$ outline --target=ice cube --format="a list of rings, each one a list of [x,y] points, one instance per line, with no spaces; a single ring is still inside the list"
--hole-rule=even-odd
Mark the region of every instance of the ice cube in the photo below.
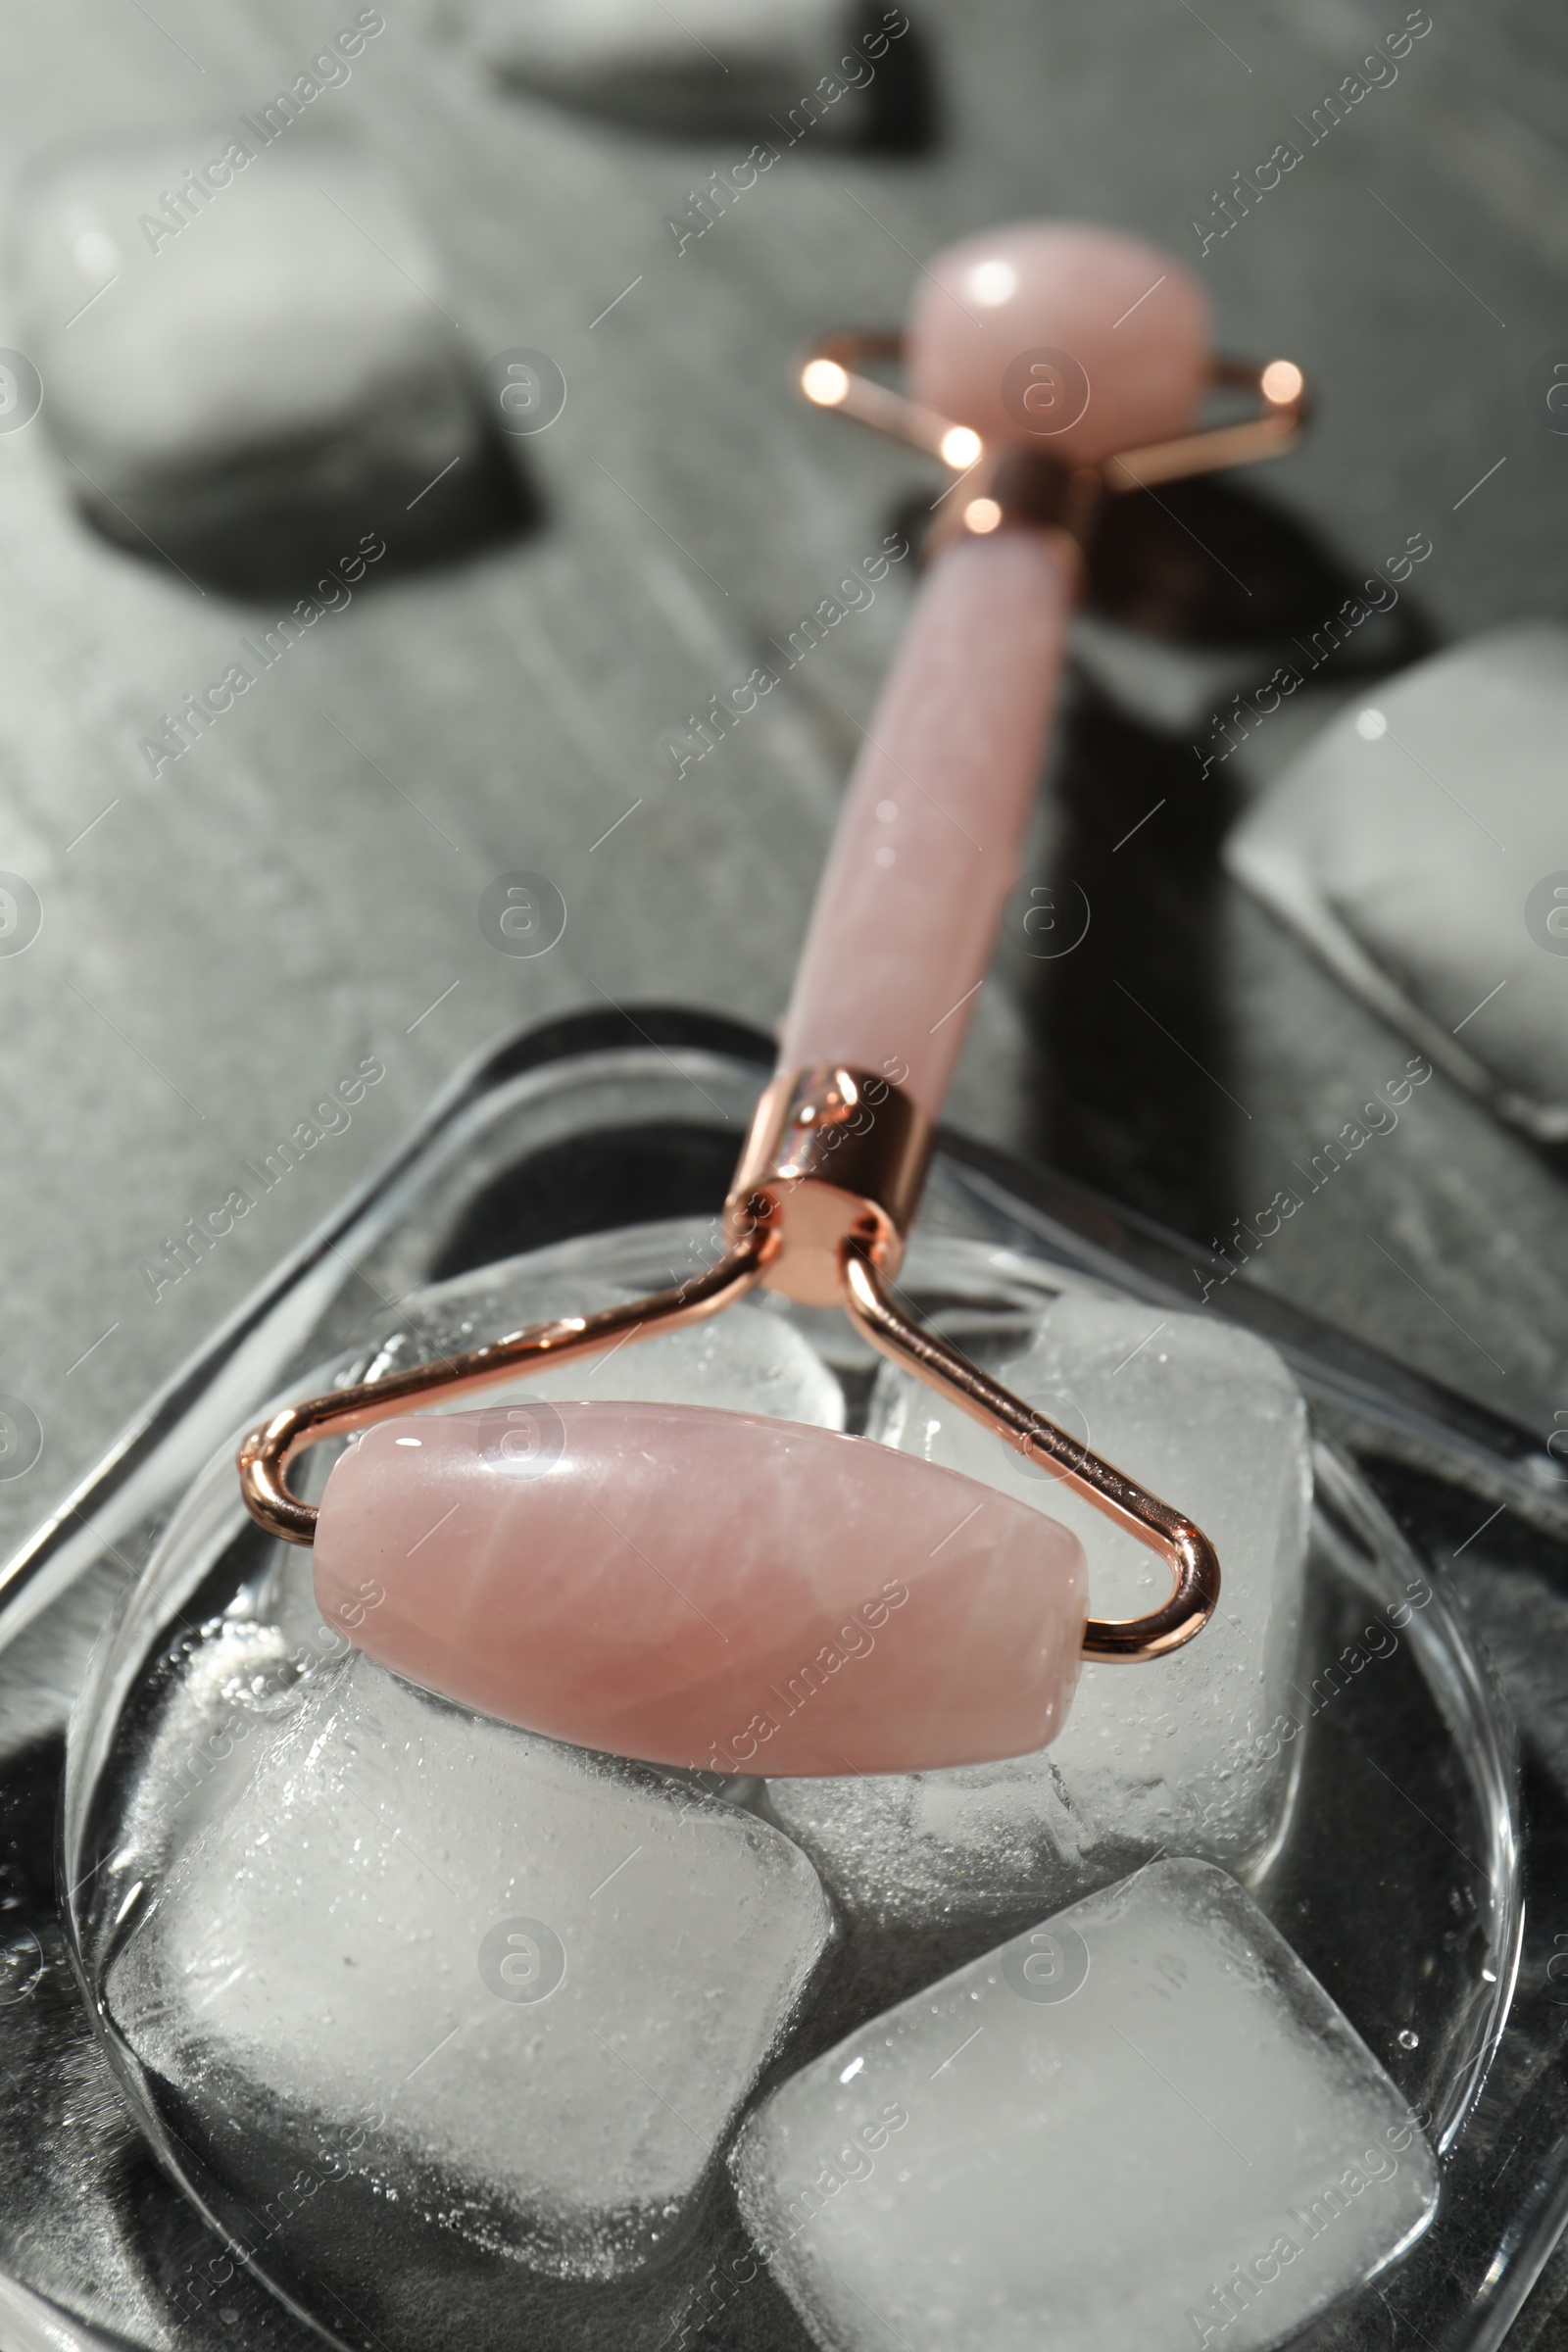
[[[1568,719],[1568,634],[1557,624],[1527,620],[1437,654],[1353,701],[1274,782],[1225,845],[1229,868],[1273,910],[1290,921],[1344,981],[1422,1050],[1410,1066],[1421,1070],[1424,1056],[1544,1141],[1568,1138],[1568,859],[1562,824],[1561,746]]]
[[[1262,1867],[1282,1829],[1296,1751],[1277,1726],[1290,1710],[1310,1506],[1310,1464],[1304,1403],[1283,1361],[1266,1343],[1218,1320],[1068,1290],[1051,1304],[1028,1350],[1000,1366],[1003,1382],[1203,1527],[1218,1548],[1223,1584],[1216,1616],[1193,1642],[1168,1658],[1142,1666],[1086,1664],[1067,1725],[1049,1749],[1005,1762],[872,1780],[771,1782],[771,1813],[808,1850],[853,1919],[916,1966],[908,1929],[946,1932],[948,1964],[1161,1851],[1202,1855],[1245,1877]],[[1169,1588],[1164,1564],[1079,1498],[918,1383],[887,1371],[868,1432],[1027,1499],[1077,1532],[1088,1553],[1092,1612],[1108,1617],[1146,1610]]]
[[[498,2294],[548,2342],[659,2341],[686,2290],[665,2272],[697,2229],[703,2194],[732,2120],[787,2027],[832,1933],[827,1899],[804,1855],[765,1824],[682,1781],[520,1734],[418,1692],[359,1654],[313,1668],[281,1713],[227,1706],[220,1763],[196,1805],[182,1800],[190,1763],[189,1690],[200,1685],[216,1717],[225,1650],[248,1671],[259,1636],[226,1620],[210,1629],[171,1739],[153,1742],[103,1896],[123,1912],[104,1982],[108,2017],[203,2162],[250,2211],[272,2211],[280,2180],[295,2182],[286,2231],[257,2254],[264,2271],[326,2283],[368,2328],[420,2343],[460,2341],[475,2296]],[[439,2326],[417,2299],[447,2274],[456,2281]],[[612,2285],[641,2293],[636,2309],[602,2307]]]
[[[771,2268],[823,2345],[835,2351],[1050,2352],[1263,2352],[1394,2261],[1425,2228],[1437,2203],[1437,2165],[1403,2098],[1341,2013],[1242,1888],[1211,1864],[1157,1862],[1018,1937],[854,2034],[774,2091],[748,2126],[732,2159],[747,2220]]]
[[[816,1350],[774,1301],[742,1301],[707,1321],[617,1348],[606,1356],[586,1359],[532,1376],[517,1393],[561,1401],[616,1399],[700,1404],[745,1413],[760,1413],[833,1430],[845,1427],[845,1397],[840,1384]],[[624,1291],[578,1277],[572,1312],[589,1312],[623,1300]],[[511,1396],[511,1387],[494,1393],[497,1397]]]
[[[388,534],[406,542],[426,509],[411,502],[477,447],[477,415],[435,255],[403,182],[381,161],[287,117],[283,101],[211,133],[100,148],[48,170],[29,199],[24,244],[24,290],[49,424],[72,491],[104,530],[137,547],[217,543],[225,532],[270,532],[288,545],[341,530],[346,581],[358,581]],[[323,601],[346,604],[353,588],[338,581]]]

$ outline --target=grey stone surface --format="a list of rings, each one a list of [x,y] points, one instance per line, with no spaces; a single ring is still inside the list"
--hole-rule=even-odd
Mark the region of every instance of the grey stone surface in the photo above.
[[[28,1400],[46,1433],[38,1465],[0,1488],[0,1530],[17,1537],[93,1458],[145,1394],[379,1154],[460,1058],[517,1019],[657,996],[775,1019],[845,773],[912,586],[901,567],[706,759],[678,777],[660,737],[750,670],[936,476],[793,400],[791,361],[821,325],[900,316],[921,253],[989,220],[1044,211],[1094,215],[1164,241],[1209,277],[1227,348],[1298,354],[1324,395],[1310,443],[1257,486],[1276,512],[1325,538],[1351,577],[1424,530],[1420,600],[1445,636],[1566,607],[1562,444],[1532,414],[1532,367],[1558,342],[1568,232],[1562,28],[1544,8],[1454,9],[1318,143],[1298,126],[1404,12],[1333,0],[1039,11],[1002,0],[928,5],[948,136],[925,160],[852,159],[803,141],[683,252],[666,224],[709,174],[741,160],[724,139],[661,143],[498,90],[434,10],[392,4],[380,35],[312,114],[395,155],[429,216],[474,363],[522,345],[550,353],[570,386],[559,423],[511,449],[544,510],[538,527],[429,569],[388,563],[156,779],[138,746],[161,713],[225,671],[235,642],[280,611],[112,546],[85,525],[39,424],[0,435],[0,863],[39,893],[43,929],[24,955],[0,960],[0,1248],[7,1308],[0,1387]],[[1009,950],[983,1000],[951,1107],[959,1123],[1115,1189],[1208,1237],[1261,1207],[1404,1061],[1407,1051],[1215,871],[1221,803],[1198,792],[1192,743],[1087,694],[1033,848],[1037,871],[1092,852],[1093,954],[1036,968]],[[1543,1430],[1564,1397],[1568,1247],[1557,1169],[1440,1079],[1256,1254],[1245,1277],[1269,1283]],[[8,234],[34,161],[68,140],[191,133],[253,108],[305,69],[326,23],[307,0],[244,6],[14,0],[2,38]],[[185,1278],[154,1295],[141,1267],[367,1058],[386,1072]],[[496,955],[475,919],[484,887],[514,868],[549,875],[569,909],[561,944],[533,961]],[[1216,776],[1260,772],[1345,698],[1334,663]],[[1303,160],[1222,237],[1215,192],[1294,137]],[[25,345],[14,274],[0,288],[0,345]],[[1134,842],[1095,830],[1125,803],[1124,830],[1164,798]],[[1198,909],[1205,961],[1199,988],[1182,926]]]

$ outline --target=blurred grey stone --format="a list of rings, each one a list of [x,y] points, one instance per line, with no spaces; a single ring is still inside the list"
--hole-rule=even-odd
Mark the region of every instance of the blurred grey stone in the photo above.
[[[785,145],[808,131],[827,144],[854,144],[868,121],[868,91],[903,9],[867,11],[845,0],[684,0],[678,14],[652,0],[474,0],[476,48],[497,77],[553,100],[668,135],[768,136],[777,128]],[[875,27],[869,53],[861,36]]]

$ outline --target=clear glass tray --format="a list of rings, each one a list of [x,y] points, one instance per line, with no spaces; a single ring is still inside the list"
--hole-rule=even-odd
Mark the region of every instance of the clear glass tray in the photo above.
[[[176,2112],[83,1995],[119,1905],[107,1764],[146,1662],[199,1586],[204,1616],[262,1572],[254,1533],[237,1517],[227,1462],[235,1435],[269,1399],[514,1324],[521,1251],[606,1263],[633,1290],[711,1253],[716,1214],[763,1068],[763,1042],[718,1021],[646,1011],[635,1024],[598,1015],[518,1039],[461,1079],[410,1145],[205,1350],[8,1571],[0,1595],[0,1800],[7,1831],[0,2004],[0,2341],[41,2345],[319,2342],[299,2307],[345,2346],[373,2340],[331,2313],[353,2305],[354,2246],[323,2289],[291,2268],[284,2232],[264,2263],[292,2291],[293,2311],[234,2263],[201,2211],[254,2244],[257,2229]],[[1223,1298],[1286,1350],[1312,1405],[1318,1481],[1303,1691],[1308,1692],[1368,1620],[1424,1578],[1434,1592],[1394,1652],[1348,1678],[1305,1727],[1290,1829],[1257,1887],[1258,1898],[1417,2107],[1429,2114],[1445,2176],[1439,2220],[1404,2265],[1302,2340],[1315,2345],[1496,2344],[1568,2217],[1563,2061],[1568,1886],[1549,1867],[1567,1816],[1556,1759],[1530,1752],[1522,1802],[1512,1725],[1459,1589],[1478,1560],[1484,1597],[1502,1576],[1561,1593],[1568,1519],[1557,1465],[1525,1436],[1234,1283]],[[1080,1193],[947,1137],[933,1172],[904,1286],[926,1310],[1020,1320],[1055,1290],[1084,1285],[1191,1307],[1194,1261],[1180,1245]],[[807,2339],[782,2300],[753,2294],[718,2317],[702,2341],[799,2352]],[[862,1427],[873,1368],[844,1324],[812,1316],[810,1333],[843,1384],[850,1427]],[[80,1687],[57,1860],[50,1853],[64,1765],[64,1700]],[[1501,1502],[1505,1543],[1475,1533]],[[436,2352],[436,2337],[411,2329],[408,2352]]]

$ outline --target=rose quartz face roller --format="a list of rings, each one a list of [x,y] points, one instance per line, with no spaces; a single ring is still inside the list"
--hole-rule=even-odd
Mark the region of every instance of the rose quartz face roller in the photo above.
[[[1108,495],[1286,447],[1304,406],[1300,373],[1287,361],[1247,369],[1209,358],[1205,296],[1176,263],[1129,238],[1078,226],[1019,226],[950,249],[926,272],[908,336],[835,336],[804,368],[807,396],[939,455],[958,476],[911,621],[853,777],[782,1031],[779,1070],[761,1098],[726,1206],[726,1254],[678,1290],[531,1328],[457,1357],[284,1407],[244,1441],[241,1491],[261,1525],[315,1551],[321,1611],[382,1664],[459,1702],[561,1740],[670,1765],[778,1775],[908,1772],[1039,1750],[1062,1728],[1081,1661],[1156,1660],[1199,1634],[1216,1604],[1220,1568],[1202,1531],[1027,1406],[902,1310],[893,1293],[943,1099],[1012,883],[1096,512]],[[708,1408],[610,1401],[410,1415],[559,1363],[712,1315],[759,1284],[813,1305],[840,1303],[869,1344],[1042,1464],[1168,1562],[1173,1587],[1162,1605],[1136,1621],[1090,1618],[1082,1548],[1058,1523],[988,1487],[857,1437]],[[316,1510],[290,1493],[286,1468],[303,1446],[356,1431]],[[1261,406],[1255,421],[1200,433],[1196,411],[1214,383],[1251,390]],[[904,352],[912,398],[856,370]]]

